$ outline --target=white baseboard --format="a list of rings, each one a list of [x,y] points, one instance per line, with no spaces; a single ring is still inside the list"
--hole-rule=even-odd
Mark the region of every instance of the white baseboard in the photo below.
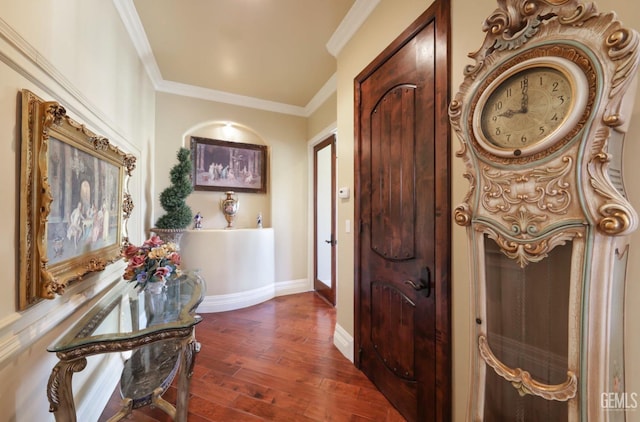
[[[200,313],[209,313],[222,312],[239,309],[255,305],[271,299],[275,296],[275,286],[271,283],[270,285],[256,289],[241,292],[222,295],[216,295],[206,296],[196,310]]]
[[[105,361],[100,365],[100,369],[96,371],[96,377],[99,377],[99,382],[87,382],[83,387],[82,398],[73,401],[80,404],[77,409],[77,421],[98,421],[112,395],[119,383],[124,364],[122,354],[116,353],[104,354]]]
[[[286,295],[302,293],[307,292],[313,290],[313,289],[308,280],[309,279],[298,279],[296,280],[287,281],[281,282],[277,282],[275,286],[276,292],[276,296],[282,296]]]
[[[306,292],[311,290],[307,279],[300,279],[277,283],[256,289],[231,294],[206,296],[196,311],[200,313],[210,313],[230,311],[255,305],[266,301],[278,296],[301,293]]]
[[[348,359],[353,363],[354,361],[354,340],[352,336],[338,324],[336,323],[334,334],[334,344],[339,351]]]

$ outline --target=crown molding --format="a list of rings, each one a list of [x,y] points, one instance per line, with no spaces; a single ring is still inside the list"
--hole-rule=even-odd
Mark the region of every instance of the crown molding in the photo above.
[[[305,112],[305,117],[311,116],[331,95],[336,92],[337,88],[337,75],[334,73],[318,92],[314,96],[304,108]]]
[[[356,1],[325,46],[332,56],[337,57],[342,49],[353,36],[375,8],[379,5],[380,0],[356,0]]]
[[[145,33],[143,27],[132,0],[113,0],[115,6],[140,58],[153,85],[156,90],[159,88],[161,82],[163,81],[162,76]]]
[[[161,92],[169,93],[184,96],[245,107],[286,114],[304,117],[308,117],[306,109],[302,107],[255,98],[191,85],[165,80],[158,81],[157,90]]]
[[[154,87],[157,91],[245,107],[280,113],[303,117],[309,117],[337,90],[337,79],[334,73],[305,107],[265,100],[202,87],[164,80],[160,71],[132,0],[113,0],[115,6]],[[381,0],[356,0],[327,45],[327,48],[332,55],[336,56],[340,49],[345,45]]]

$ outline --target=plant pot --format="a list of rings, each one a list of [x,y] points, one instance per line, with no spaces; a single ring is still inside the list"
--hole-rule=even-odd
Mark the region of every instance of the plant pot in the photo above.
[[[180,242],[183,235],[186,229],[169,229],[155,228],[151,228],[151,231],[161,238],[165,243],[171,242],[177,245],[177,249],[180,249]]]

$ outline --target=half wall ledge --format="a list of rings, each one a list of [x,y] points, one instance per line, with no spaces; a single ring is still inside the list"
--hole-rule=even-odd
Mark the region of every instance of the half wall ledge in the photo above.
[[[205,306],[199,307],[199,312],[213,312],[234,310],[254,305],[268,300],[276,296],[275,275],[274,232],[273,228],[253,229],[209,229],[187,230],[182,238],[181,247],[182,267],[190,269],[199,270],[206,283],[205,299],[202,305],[216,303],[215,309]]]

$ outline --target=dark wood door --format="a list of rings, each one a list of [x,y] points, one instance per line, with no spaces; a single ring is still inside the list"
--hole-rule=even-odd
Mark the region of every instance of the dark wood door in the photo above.
[[[442,6],[437,2],[356,79],[357,121],[357,216],[360,226],[356,246],[357,364],[409,421],[449,420],[450,412],[449,305],[448,269],[449,263],[448,130],[446,123],[446,86],[439,85],[438,72],[446,71],[447,64],[437,64],[438,29],[435,21]]]

